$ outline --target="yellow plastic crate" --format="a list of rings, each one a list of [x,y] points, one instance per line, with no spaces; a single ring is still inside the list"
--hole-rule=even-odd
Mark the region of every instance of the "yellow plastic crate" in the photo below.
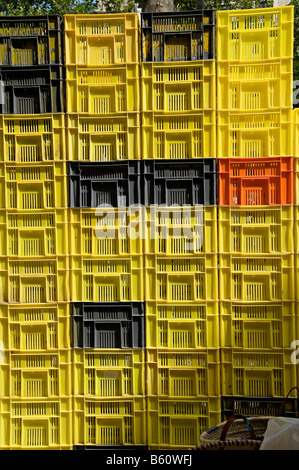
[[[296,325],[297,318],[295,305],[295,301],[267,304],[257,304],[251,303],[246,305],[233,302],[220,302],[220,327],[221,347],[232,348],[236,351],[246,349],[251,351],[260,350],[269,350],[274,352],[283,348],[289,348],[295,337]]]
[[[161,398],[167,397],[175,399],[192,399],[201,397],[216,396],[220,396],[220,349],[215,349],[195,352],[194,350],[182,349],[173,349],[169,350],[163,349],[146,349],[146,366],[147,394],[149,397],[154,396]]]
[[[0,304],[0,338],[1,350],[12,350],[21,352],[30,351],[46,351],[58,349],[68,349],[71,347],[70,328],[71,328],[70,307],[70,303],[57,303],[50,306],[47,304],[42,304],[38,305],[34,304],[30,305]]]
[[[295,245],[294,249],[297,254],[299,251],[299,205],[295,204],[297,205],[294,204],[294,244]]]
[[[120,13],[116,14],[70,15],[64,15],[65,65],[80,65],[97,66],[126,63],[138,63],[140,54],[139,21],[139,17],[137,13]]]
[[[289,59],[279,59],[268,62],[250,63],[241,63],[217,62],[217,97],[219,110],[244,111],[258,111],[267,110],[275,108],[292,108],[293,66],[293,62],[291,58]]]
[[[66,134],[68,159],[72,161],[98,161],[131,160],[141,158],[140,151],[140,117],[139,113],[125,113],[112,116],[103,114],[103,116],[70,114],[67,115]]]
[[[299,108],[294,108],[293,111],[293,140],[294,144],[293,151],[293,156],[295,157],[299,157]],[[294,157],[294,161],[296,160]]]
[[[71,384],[71,350],[57,350],[54,352],[27,352],[21,353],[13,351],[5,351],[2,355],[2,361],[0,365],[0,397],[19,398],[25,399],[52,398],[71,398],[72,391]]]
[[[208,255],[180,256],[145,255],[145,301],[153,300],[171,302],[183,302],[209,300],[217,300],[218,296],[218,260],[216,254],[206,254]]]
[[[293,233],[294,227],[294,209],[292,205],[287,206],[267,206],[255,208],[256,207],[218,207],[219,252],[219,253],[246,254],[250,255],[259,254],[278,254],[294,251],[294,237],[289,235]]]
[[[173,63],[141,63],[141,111],[165,112],[169,113],[198,111],[201,110],[216,110],[216,60],[198,61]]]
[[[251,397],[279,397],[284,398],[290,390],[297,383],[296,372],[296,365],[291,362],[292,349],[282,349],[278,352],[269,352],[264,350],[244,352],[221,348],[221,370],[222,371],[221,378],[222,394],[227,395]],[[296,397],[294,390],[289,397]]]
[[[159,112],[150,112],[142,113],[142,155],[144,159],[180,159],[216,157],[216,112],[207,110],[198,113],[186,114],[187,113],[173,114],[162,114]]]
[[[218,252],[217,239],[217,206],[212,206],[160,207],[153,206],[145,208],[145,223],[144,254],[154,254],[181,255],[197,253],[214,253]]]
[[[188,349],[193,349],[200,350],[218,348],[220,344],[219,329],[219,308],[218,301],[213,301],[209,302],[200,302],[185,304],[171,304],[160,302],[146,302],[145,306],[146,334],[146,344],[147,348]]]
[[[240,158],[260,158],[289,156],[293,155],[292,108],[280,109],[281,110],[249,112],[218,111],[217,116],[218,127],[217,130],[217,145],[218,157],[222,158],[226,157],[231,158],[235,157]]]
[[[72,450],[73,439],[72,432],[72,398],[48,399],[21,400],[19,399],[0,399],[0,450]]]
[[[174,400],[165,399],[161,397],[153,398],[151,397],[147,399],[147,411],[148,444],[150,449],[189,449],[198,445],[200,434],[208,429],[221,423],[221,402],[220,397],[208,397],[201,399],[189,400],[181,398]]]
[[[240,256],[229,254],[219,254],[219,296],[220,300],[237,300],[241,302],[273,302],[291,300],[295,300],[294,283],[295,279],[294,258],[294,254],[279,255],[273,254],[270,258],[263,255],[249,256]]]
[[[66,159],[65,152],[65,116],[62,112],[61,114],[39,114],[27,116],[21,115],[0,115],[0,161],[11,162],[29,163],[47,161],[61,161]]]
[[[77,302],[85,301],[96,302],[140,301],[144,301],[143,288],[143,259],[142,255],[131,255],[119,257],[111,257],[108,259],[104,257],[96,257],[70,256],[70,284],[72,301]]]
[[[40,259],[29,260],[23,259],[12,260],[7,257],[0,258],[0,302],[28,304],[38,304],[50,302],[67,302],[69,299],[69,266],[68,257],[54,257],[50,260]]]
[[[139,214],[141,218],[140,223],[135,222],[135,218],[134,207],[126,208],[76,209],[69,209],[69,243],[71,255],[89,255],[98,256],[102,258],[129,255],[143,255],[142,217],[144,213],[140,207],[141,214]]]
[[[121,66],[101,67],[94,67],[66,66],[66,79],[65,83],[66,89],[66,113],[79,113],[100,114],[130,112],[140,111],[139,66],[136,64],[128,64]]]
[[[61,255],[67,255],[69,251],[68,244],[68,209],[55,209],[57,210],[42,211],[30,213],[21,211],[12,211],[0,210],[0,256],[11,256],[31,257]]]
[[[145,398],[141,397],[132,397],[134,398],[120,399],[115,400],[110,398],[102,399],[74,398],[74,441],[75,445],[102,446],[119,446],[146,445],[146,407]]]
[[[294,6],[285,6],[287,7],[244,10],[237,11],[236,10],[217,12],[216,21],[217,26],[216,31],[216,40],[217,56],[218,60],[264,61],[269,59],[279,58],[284,59],[293,57],[294,11]]]
[[[95,398],[102,399],[128,398],[132,397],[136,398],[145,396],[145,353],[143,349],[135,350],[113,350],[99,351],[81,350],[77,349],[72,351],[73,357],[72,363],[73,375],[73,394],[75,399],[83,395],[85,399]]]
[[[40,209],[45,209],[68,208],[68,183],[66,163],[58,162],[44,164],[42,163],[31,165],[4,163],[0,164],[0,184],[2,184],[3,190],[0,197],[1,208],[12,209],[17,209],[34,211]]]

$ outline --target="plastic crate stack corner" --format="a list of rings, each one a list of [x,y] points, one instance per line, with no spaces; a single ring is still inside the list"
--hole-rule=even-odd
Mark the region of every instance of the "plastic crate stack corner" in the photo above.
[[[59,16],[2,18],[0,22],[0,68],[1,84],[0,147],[1,197],[0,209],[1,265],[0,340],[1,347],[0,380],[0,449],[71,449],[73,444],[72,425],[71,355],[69,330],[68,277],[67,172],[65,155],[63,79],[62,20]]]
[[[294,210],[294,173],[297,162],[293,155],[293,122],[292,95],[293,73],[293,7],[217,12],[217,128],[219,195],[218,220],[219,252],[219,278],[222,404],[223,419],[227,419],[233,412],[250,416],[275,414],[283,399],[298,380],[296,366],[292,359],[293,350],[291,344],[298,331],[298,322],[295,281]],[[294,408],[291,401],[288,411],[292,412]]]
[[[147,418],[147,436],[149,449],[185,449],[198,445],[200,432],[218,423],[221,417],[218,303],[217,210],[216,131],[215,11],[190,11],[170,13],[141,13],[141,104],[142,156],[143,160],[142,183],[144,211],[144,249],[146,342]]]

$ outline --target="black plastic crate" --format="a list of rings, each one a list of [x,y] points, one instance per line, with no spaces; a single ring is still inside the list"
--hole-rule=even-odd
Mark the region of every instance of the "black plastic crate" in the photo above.
[[[215,59],[215,36],[216,14],[214,10],[202,10],[195,11],[143,13],[141,15],[141,31],[142,45],[141,56],[143,62],[163,62],[200,60]]]
[[[25,67],[20,69],[4,68],[0,68],[1,89],[0,110],[0,114],[28,114],[57,113],[64,112],[65,108],[64,103],[65,103],[63,66],[46,66],[41,68]]]
[[[94,162],[90,163],[84,162],[69,162],[69,172],[70,196],[69,204],[71,208],[88,208],[101,206],[114,207],[127,207],[136,204],[141,204],[140,177],[141,179],[141,161],[127,161],[123,162]]]
[[[210,158],[206,159],[187,159],[171,161],[167,160],[143,160],[143,167],[142,185],[143,191],[143,203],[145,206],[154,205],[164,205],[168,206],[175,205],[181,206],[188,205],[217,205],[217,170],[216,159]]]
[[[235,414],[240,414],[247,417],[256,416],[276,416],[283,402],[283,399],[275,398],[253,397],[241,397],[221,396],[222,421],[226,421],[231,416]],[[293,418],[299,418],[299,398],[287,398],[282,410],[281,415],[282,416]]]
[[[63,19],[57,15],[48,15],[46,16],[14,17],[0,17],[0,66],[7,66],[16,67],[46,65],[63,65]]]
[[[72,303],[72,310],[73,336],[73,348],[118,349],[122,349],[127,348],[132,349],[145,348],[145,321],[144,304],[141,302],[133,302],[127,303],[113,302],[111,303]]]

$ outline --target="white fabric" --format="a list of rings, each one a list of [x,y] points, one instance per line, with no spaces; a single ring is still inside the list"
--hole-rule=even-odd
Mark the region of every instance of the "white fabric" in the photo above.
[[[267,427],[265,432],[263,441],[260,447],[260,450],[299,450],[299,419],[282,417],[277,417],[269,419]]]

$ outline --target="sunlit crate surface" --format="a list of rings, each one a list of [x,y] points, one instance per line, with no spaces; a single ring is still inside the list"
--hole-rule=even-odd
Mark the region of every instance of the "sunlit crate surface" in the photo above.
[[[138,208],[121,208],[75,209],[69,209],[69,243],[71,255],[90,255],[102,257],[108,257],[143,254],[143,210],[141,206]]]
[[[144,254],[166,254],[181,255],[199,253],[214,253],[218,252],[217,238],[217,206],[195,206],[174,207],[172,206],[164,207],[151,206],[145,208],[145,221]]]
[[[173,349],[169,350],[164,348],[162,349],[146,349],[146,367],[147,397],[172,398],[173,400],[184,399],[192,399],[213,396],[220,396],[220,350],[216,349],[201,351],[197,351],[185,349]]]
[[[48,15],[46,16],[30,16],[2,17],[0,25],[0,65],[10,66],[14,67],[19,66],[29,66],[59,64],[63,64],[63,18],[58,15]]]
[[[267,302],[293,300],[295,299],[295,282],[294,254],[281,254],[277,253],[266,257],[263,255],[240,256],[231,254],[219,254],[219,300],[237,300],[243,302]]]
[[[19,398],[25,399],[50,398],[58,397],[65,398],[71,398],[72,391],[71,380],[71,350],[57,350],[52,352],[27,352],[22,353],[14,351],[5,351],[2,355],[2,361],[0,365],[0,397]]]
[[[189,112],[203,110],[216,110],[216,61],[204,61],[172,63],[156,63],[141,64],[141,110],[159,112],[163,114],[181,112]]]
[[[201,433],[214,426],[218,425],[221,421],[221,404],[220,397],[208,397],[200,399],[192,399],[192,401],[182,398],[175,399],[175,400],[162,397],[149,397],[147,400],[147,414],[148,446],[158,446],[151,449],[189,449],[199,444],[199,437]]]
[[[22,399],[21,401],[15,398],[0,399],[0,450],[72,450],[73,440],[72,425],[73,421],[72,404],[71,396],[70,398],[50,399]]]
[[[239,207],[218,207],[218,229],[219,253],[246,254],[250,255],[261,254],[290,253],[294,251],[294,237],[289,235],[293,233],[295,224],[294,217],[294,205],[287,206]]]
[[[259,61],[272,60],[275,58],[293,58],[294,11],[294,6],[286,6],[278,8],[272,8],[256,9],[236,11],[224,11],[216,13],[216,25],[217,23],[216,36],[217,59],[221,61],[223,60],[234,61]]]
[[[146,255],[144,272],[145,280],[145,301],[153,300],[171,302],[183,302],[209,300],[217,300],[218,296],[218,262],[216,254],[205,254],[201,255],[187,256],[163,255]]]
[[[137,13],[117,13],[119,14],[68,15],[64,15],[65,65],[71,65],[102,66],[125,63],[138,63],[140,54],[139,21],[139,17]]]
[[[96,302],[88,303],[77,303],[73,302],[71,306],[72,324],[72,348],[111,349],[136,349],[145,347],[145,311],[144,302],[114,302],[100,303]]]
[[[74,398],[74,409],[73,413],[74,431],[74,441],[75,445],[101,446],[124,446],[129,450],[132,445],[143,446],[147,444],[146,431],[146,408],[145,397],[133,397],[131,398],[107,399],[97,398],[93,399],[87,398]]]
[[[96,351],[73,349],[72,354],[72,362],[73,394],[75,399],[80,398],[90,399],[93,398],[101,399],[126,398],[139,398],[145,396],[145,353],[143,349],[136,350],[132,349],[127,351],[119,350]]]
[[[267,110],[275,108],[289,108],[293,106],[292,99],[293,87],[293,62],[291,58],[285,59],[278,58],[277,60],[267,61],[238,63],[217,61],[217,78],[218,110],[245,111],[258,111]]]
[[[216,112],[203,110],[197,113],[182,113],[163,115],[159,112],[148,112],[142,113],[142,127],[141,131],[142,137],[142,155],[144,159],[170,159],[175,160],[179,159],[200,158],[215,158],[217,154],[216,151]]]
[[[58,349],[69,349],[71,346],[71,340],[70,331],[71,319],[70,304],[66,302],[64,303],[54,303],[53,305],[45,304],[24,304],[20,305],[10,304],[0,304],[0,342],[2,350],[6,350],[22,352],[31,351],[46,351]]]
[[[78,113],[101,114],[140,111],[139,66],[136,64],[126,64],[120,66],[100,67],[66,66],[66,109],[67,113]]]
[[[274,352],[283,348],[289,348],[295,336],[296,329],[297,315],[295,301],[267,304],[257,304],[251,303],[247,305],[234,302],[220,302],[220,341],[221,347],[225,347],[234,348],[234,351],[247,349],[253,352],[256,350],[269,350]]]
[[[296,368],[295,364],[291,359],[291,355],[294,350],[285,348],[275,352],[262,350],[256,351],[249,350],[240,352],[229,348],[227,349],[221,348],[221,385],[222,395],[229,395],[245,397],[279,397],[284,398],[293,386],[297,383]],[[295,397],[295,391],[290,393],[290,397]]]
[[[70,285],[69,280],[69,261],[67,256],[54,257],[46,261],[44,258],[30,259],[23,258],[13,259],[6,257],[0,258],[0,301],[16,304],[37,304],[55,302],[64,302],[69,300],[69,290]]]
[[[146,336],[146,348],[171,349],[177,350],[180,349],[206,350],[208,349],[219,348],[220,343],[219,330],[219,308],[218,301],[212,301],[208,302],[200,302],[184,304],[169,304],[161,302],[145,302]]]
[[[216,16],[214,10],[199,10],[195,11],[165,12],[147,12],[141,13],[141,58],[142,62],[163,62],[208,59],[215,59],[215,24]]]
[[[0,256],[14,256],[31,257],[61,255],[67,255],[69,251],[68,244],[68,209],[55,209],[30,213],[16,210],[0,210]]]
[[[299,108],[294,108],[292,118],[293,116],[293,143],[294,141],[293,153],[294,157],[299,157]],[[298,97],[296,96],[295,97],[298,101]]]
[[[294,208],[294,249],[297,254],[299,251],[299,205],[295,204],[294,204],[293,208]]]
[[[251,112],[241,112],[218,111],[217,149],[219,158],[261,158],[287,156],[293,156],[292,126],[292,108],[286,109],[280,108],[280,110]]]
[[[250,206],[273,205],[282,205],[293,204],[294,199],[293,180],[293,157],[278,157],[274,158],[255,158],[239,159],[235,158],[227,159],[218,159],[218,205],[237,205]]]
[[[0,163],[0,183],[3,189],[1,193],[0,200],[1,208],[10,209],[18,209],[28,211],[34,211],[42,209],[47,209],[68,208],[68,193],[67,189],[68,185],[67,164],[62,162],[45,163],[27,164],[17,163]]]
[[[32,67],[17,68],[5,67],[0,67],[3,90],[3,94],[0,107],[1,113],[6,114],[26,114],[49,113],[60,113],[65,111],[64,84],[64,69],[62,65],[56,66]]]
[[[70,256],[70,281],[69,288],[72,301],[77,302],[85,301],[88,302],[107,302],[130,301],[144,301],[144,291],[143,255],[112,256],[108,259],[104,256]]]
[[[0,161],[11,162],[32,163],[52,160],[55,161],[66,160],[65,139],[65,116],[62,112],[61,114],[44,114],[46,115],[37,114],[28,116],[24,115],[0,115]]]
[[[93,161],[104,162],[118,160],[136,160],[141,158],[140,149],[141,144],[140,117],[140,113],[137,112],[133,113],[117,113],[113,115],[105,113],[97,115],[71,114],[66,114],[66,135],[68,160]]]

